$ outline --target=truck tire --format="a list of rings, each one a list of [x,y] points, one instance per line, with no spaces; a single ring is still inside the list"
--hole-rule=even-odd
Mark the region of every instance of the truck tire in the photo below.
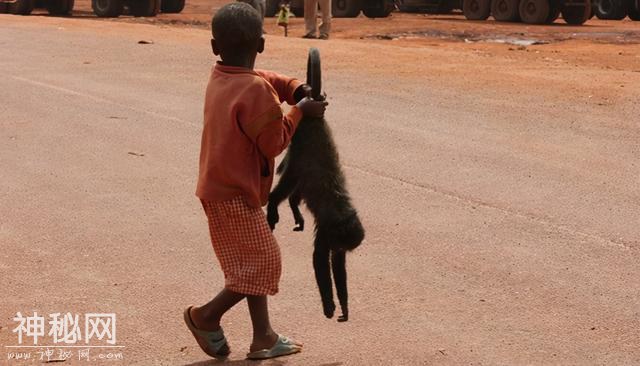
[[[99,17],[117,17],[122,14],[123,10],[123,0],[92,0],[92,8],[95,14]]]
[[[546,20],[545,21],[546,24],[551,24],[555,22],[559,17],[560,16],[561,8],[560,4],[558,0],[550,0],[549,3],[550,11],[549,9],[549,14]]]
[[[184,9],[185,5],[185,0],[161,0],[161,7],[160,9],[162,13],[179,13]],[[268,1],[267,4],[269,3]]]
[[[366,4],[362,10],[364,15],[369,18],[381,18],[388,17],[390,13],[394,10],[394,4],[386,0],[367,0]]]
[[[73,9],[74,5],[74,0],[49,0],[46,4],[46,8],[50,15],[70,15]]]
[[[6,13],[8,10],[8,4],[3,2],[0,2],[0,14]]]
[[[564,6],[562,10],[562,16],[565,22],[572,25],[581,25],[589,19],[591,12],[591,4],[588,0],[582,5]]]
[[[626,16],[627,12],[627,0],[596,0],[594,4],[595,6],[595,14],[599,19],[606,20],[621,20]]]
[[[34,0],[17,0],[13,3],[8,3],[8,13],[18,15],[29,15],[33,11],[34,7]]]
[[[519,14],[521,19],[524,23],[531,24],[544,24],[549,16],[550,11],[549,0],[521,0],[519,7]]]
[[[640,3],[635,3],[637,4],[630,4],[628,14],[629,18],[634,21],[640,21]]]
[[[292,14],[296,17],[304,17],[304,7],[291,7],[290,10]]]
[[[131,14],[135,17],[151,17],[155,16],[159,13],[161,4],[161,0],[130,0],[129,5],[129,10]]]
[[[279,7],[279,1],[277,0],[266,0],[265,9],[265,17],[274,17],[278,13]],[[163,0],[163,4],[164,6],[164,1],[168,1],[167,0]]]
[[[331,0],[332,12],[332,16],[335,17],[341,18],[345,17],[350,18],[358,16],[361,10],[362,6],[360,0]]]
[[[519,21],[519,0],[492,0],[491,5],[491,12],[495,20],[500,21],[511,22],[515,22]]]
[[[469,20],[485,20],[489,17],[491,9],[491,4],[490,0],[463,0],[462,10],[465,17]]]

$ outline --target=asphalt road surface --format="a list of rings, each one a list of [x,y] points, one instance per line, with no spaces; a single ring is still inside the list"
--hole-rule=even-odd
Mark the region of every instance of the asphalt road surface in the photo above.
[[[365,243],[348,257],[352,319],[343,324],[323,317],[311,267],[312,230],[294,234],[286,206],[281,207],[282,220],[276,232],[283,253],[284,269],[280,293],[269,300],[274,329],[306,344],[301,354],[268,362],[264,365],[413,365],[640,364],[640,74],[633,69],[607,68],[532,52],[514,52],[503,58],[479,47],[460,49],[437,47],[398,47],[390,43],[336,40],[325,42],[267,36],[267,51],[258,58],[258,66],[303,78],[308,46],[319,46],[323,57],[325,84],[330,104],[327,116],[333,129],[352,195],[368,232]],[[121,352],[124,365],[216,365],[202,353],[181,320],[183,308],[207,301],[224,283],[210,244],[205,217],[194,194],[201,129],[204,88],[214,59],[208,48],[207,30],[43,17],[20,17],[0,15],[0,327],[1,363],[18,364],[8,353],[37,352],[37,348],[18,349],[15,315],[116,313],[118,348],[91,348],[92,358]],[[250,342],[250,321],[243,303],[222,320],[233,351],[229,364],[242,364]],[[51,336],[44,335],[38,345],[51,344]],[[75,353],[65,364],[81,363]],[[638,45],[623,50],[638,55]],[[29,337],[21,345],[34,344]]]

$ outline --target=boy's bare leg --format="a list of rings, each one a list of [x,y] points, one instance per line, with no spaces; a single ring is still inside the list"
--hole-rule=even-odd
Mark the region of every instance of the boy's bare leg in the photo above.
[[[220,329],[220,321],[223,315],[230,309],[247,296],[229,290],[225,288],[213,299],[208,303],[200,307],[192,307],[190,315],[192,320],[196,328],[207,331],[215,331]]]
[[[252,352],[273,347],[278,339],[278,335],[272,329],[269,318],[267,296],[247,296],[247,301],[253,327],[253,340],[249,350]]]

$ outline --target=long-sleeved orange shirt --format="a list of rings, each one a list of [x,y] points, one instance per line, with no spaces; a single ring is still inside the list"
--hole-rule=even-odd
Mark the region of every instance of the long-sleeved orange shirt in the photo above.
[[[275,159],[288,145],[302,116],[302,112],[295,105],[288,114],[284,115],[280,104],[285,101],[294,106],[294,92],[302,84],[300,81],[270,72],[222,65],[218,63],[213,68],[205,95],[204,119],[199,166],[199,176],[196,193],[199,198],[210,201],[225,201],[241,195],[251,207],[260,207],[266,205],[273,180]]]

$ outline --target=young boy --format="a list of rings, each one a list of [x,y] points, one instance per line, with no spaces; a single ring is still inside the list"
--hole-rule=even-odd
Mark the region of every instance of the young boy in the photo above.
[[[184,320],[204,352],[215,358],[223,358],[231,352],[220,324],[222,315],[246,297],[253,327],[253,340],[247,357],[251,359],[264,359],[300,352],[302,345],[274,332],[270,324],[266,296],[276,294],[281,273],[280,249],[270,230],[261,207],[266,204],[274,173],[274,158],[286,148],[302,116],[322,117],[327,103],[308,99],[309,87],[296,80],[270,72],[253,70],[256,56],[264,50],[261,17],[255,9],[244,3],[232,3],[222,7],[214,16],[212,22],[212,50],[222,58],[213,69],[206,92],[198,185],[196,195],[200,198],[208,220],[213,247],[225,277],[225,287],[212,301],[200,307],[189,306],[184,313]],[[295,106],[284,116],[280,104],[285,101]]]

